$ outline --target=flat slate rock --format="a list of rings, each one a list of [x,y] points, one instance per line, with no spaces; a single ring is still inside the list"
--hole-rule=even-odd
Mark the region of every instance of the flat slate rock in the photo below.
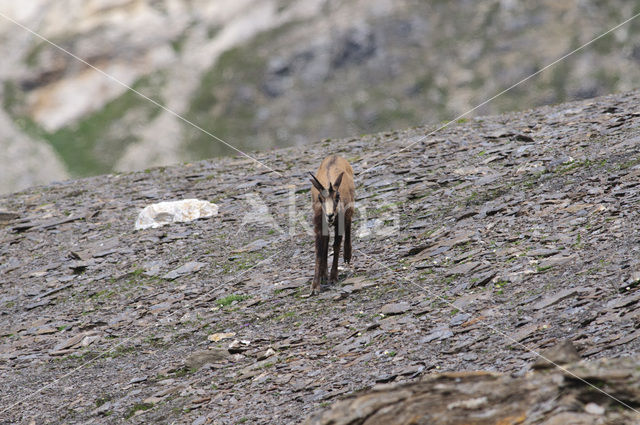
[[[539,262],[539,268],[546,268],[566,265],[567,264],[573,261],[577,258],[575,255],[563,256],[565,255],[556,255],[547,258]]]
[[[230,355],[229,350],[221,349],[208,349],[204,350],[199,350],[189,355],[185,360],[185,366],[191,369],[199,369],[206,364],[211,363],[217,363],[226,360]]]
[[[527,255],[533,257],[548,257],[559,253],[560,252],[558,249],[548,248],[538,248],[540,249],[535,249],[527,252]]]
[[[420,340],[421,343],[429,343],[433,341],[440,340],[444,340],[449,338],[454,335],[452,331],[447,327],[442,327],[434,330]]]
[[[582,359],[581,357],[571,340],[564,340],[554,346],[539,352],[541,356],[536,361],[533,366],[534,369],[552,368],[558,365],[562,365],[570,363],[574,363]]]
[[[207,265],[207,263],[193,261],[185,264],[176,269],[172,270],[161,277],[168,280],[174,280],[180,277],[197,272]]]
[[[482,264],[479,262],[475,262],[471,262],[463,263],[456,266],[450,269],[445,272],[445,276],[464,275],[469,273],[478,268]]]
[[[410,310],[410,305],[406,302],[400,302],[396,303],[392,303],[382,306],[380,312],[385,315],[393,315],[402,314]]]
[[[546,297],[532,306],[531,308],[534,310],[539,310],[547,308],[556,304],[561,301],[565,299],[573,296],[579,293],[579,290],[576,288],[568,288]]]
[[[0,223],[13,221],[14,220],[20,217],[20,214],[18,213],[6,211],[0,211]]]

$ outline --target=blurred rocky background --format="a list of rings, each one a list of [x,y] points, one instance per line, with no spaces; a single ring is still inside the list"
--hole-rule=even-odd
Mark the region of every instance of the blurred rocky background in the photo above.
[[[9,192],[52,180],[118,171],[126,171],[232,153],[227,147],[6,19],[15,20],[242,150],[258,150],[450,120],[640,11],[640,1],[588,0],[526,2],[513,0],[447,1],[387,0],[75,0],[0,0],[0,104],[0,192]],[[473,113],[484,115],[633,89],[640,84],[640,19],[626,25]]]

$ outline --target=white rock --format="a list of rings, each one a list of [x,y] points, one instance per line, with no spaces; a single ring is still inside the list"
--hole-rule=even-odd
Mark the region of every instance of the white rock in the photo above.
[[[160,227],[175,222],[187,222],[201,218],[211,217],[218,214],[218,205],[209,202],[196,199],[186,199],[186,200],[156,203],[145,207],[139,214],[135,224],[135,230]]]
[[[260,361],[270,357],[276,354],[276,351],[272,348],[270,347],[264,352],[258,354],[257,356],[257,360]]]
[[[592,402],[589,402],[585,407],[585,411],[590,414],[595,415],[603,415],[605,411],[604,407]]]

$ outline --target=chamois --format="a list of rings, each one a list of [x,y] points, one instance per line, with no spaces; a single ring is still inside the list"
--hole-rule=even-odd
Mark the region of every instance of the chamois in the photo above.
[[[327,282],[327,266],[328,248],[331,226],[335,229],[333,248],[334,248],[333,261],[328,283],[336,283],[338,274],[338,263],[340,247],[343,234],[345,238],[344,247],[344,261],[348,264],[351,260],[351,223],[354,210],[355,188],[353,178],[353,170],[348,161],[337,155],[330,155],[323,160],[315,175],[311,172],[313,216],[315,239],[315,272],[311,288],[310,296],[319,291],[320,285]]]

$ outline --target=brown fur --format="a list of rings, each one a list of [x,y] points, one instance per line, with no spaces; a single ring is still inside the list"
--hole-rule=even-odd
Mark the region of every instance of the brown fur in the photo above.
[[[329,278],[329,283],[335,283],[338,275],[337,271],[340,247],[343,236],[345,240],[344,247],[344,262],[349,263],[351,259],[351,223],[354,210],[355,192],[353,177],[353,170],[348,161],[337,155],[330,155],[323,160],[315,175],[317,181],[311,180],[312,184],[311,190],[313,205],[315,241],[315,254],[316,260],[314,276],[311,289],[312,294],[319,290],[321,284],[327,281],[327,268],[328,246],[331,227],[334,227],[334,253],[331,271]],[[331,224],[326,211],[333,211],[333,220]],[[340,184],[335,191],[336,182]]]

